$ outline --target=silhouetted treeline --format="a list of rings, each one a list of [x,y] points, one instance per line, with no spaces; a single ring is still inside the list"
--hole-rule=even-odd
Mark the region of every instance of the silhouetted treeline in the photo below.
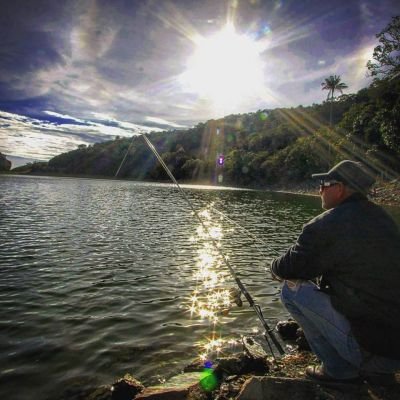
[[[11,168],[12,164],[11,161],[8,160],[5,155],[3,155],[0,151],[0,172],[8,172]]]

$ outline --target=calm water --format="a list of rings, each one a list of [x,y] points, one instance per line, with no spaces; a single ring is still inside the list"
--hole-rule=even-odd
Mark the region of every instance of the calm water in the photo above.
[[[0,182],[0,399],[48,399],[71,398],[75,389],[111,383],[118,377],[130,373],[147,384],[155,383],[176,373],[200,354],[199,346],[205,342],[213,330],[213,324],[189,315],[190,297],[200,284],[193,276],[199,267],[199,257],[209,251],[209,241],[199,238],[199,223],[192,214],[182,196],[174,186],[117,181],[59,178],[3,176]],[[279,286],[263,271],[269,258],[288,247],[300,232],[302,224],[320,211],[319,198],[248,191],[189,188],[184,189],[198,211],[209,211],[208,225],[222,233],[221,248],[255,299],[260,303],[271,326],[286,314],[278,300]],[[260,325],[252,309],[245,305],[241,308],[235,307],[216,326],[217,335],[227,339],[237,339]],[[211,205],[227,215],[265,243],[262,249],[245,233],[210,209]],[[228,276],[222,286],[235,287]],[[226,275],[226,268],[219,267],[220,273]]]

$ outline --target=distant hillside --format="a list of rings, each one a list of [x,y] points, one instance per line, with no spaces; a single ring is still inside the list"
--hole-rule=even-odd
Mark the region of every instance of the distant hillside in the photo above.
[[[333,104],[332,128],[329,127],[330,103],[326,102],[308,107],[282,108],[228,116],[222,119],[207,121],[187,130],[150,133],[148,137],[178,180],[206,183],[219,183],[218,176],[223,175],[223,184],[243,186],[263,186],[305,182],[314,171],[324,170],[339,160],[347,158],[362,160],[377,171],[385,178],[393,178],[400,173],[400,83],[398,79],[389,81],[379,81],[355,94],[339,96]],[[54,157],[47,163],[37,163],[14,169],[15,172],[113,177],[130,146],[129,152],[118,176],[136,180],[161,181],[169,179],[140,135],[130,139],[118,139],[89,146],[81,145],[77,149]],[[221,155],[220,161],[224,165],[219,165],[217,161]]]
[[[0,154],[0,172],[7,172],[11,169],[12,163],[6,157],[6,156],[1,153]]]

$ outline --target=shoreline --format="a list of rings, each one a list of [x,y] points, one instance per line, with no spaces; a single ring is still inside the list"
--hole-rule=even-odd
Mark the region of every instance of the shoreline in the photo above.
[[[188,365],[179,373],[174,375],[165,382],[154,386],[145,386],[133,376],[129,374],[117,379],[114,383],[89,390],[81,392],[79,396],[79,400],[261,400],[265,399],[274,400],[301,400],[318,399],[341,400],[393,400],[398,398],[400,383],[400,372],[395,374],[390,384],[368,378],[360,378],[359,382],[352,384],[341,383],[325,384],[306,377],[305,372],[306,367],[310,365],[320,365],[315,355],[301,345],[296,346],[294,341],[281,335],[281,339],[286,346],[286,354],[276,360],[272,357],[260,336],[251,336],[243,337],[243,351],[228,357],[216,359],[213,365],[195,361]]]

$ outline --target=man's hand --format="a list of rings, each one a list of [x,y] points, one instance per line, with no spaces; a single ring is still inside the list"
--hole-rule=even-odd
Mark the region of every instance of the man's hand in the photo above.
[[[281,278],[275,274],[274,273],[272,270],[272,264],[269,269],[270,272],[273,280],[277,281],[282,282],[285,280]]]

